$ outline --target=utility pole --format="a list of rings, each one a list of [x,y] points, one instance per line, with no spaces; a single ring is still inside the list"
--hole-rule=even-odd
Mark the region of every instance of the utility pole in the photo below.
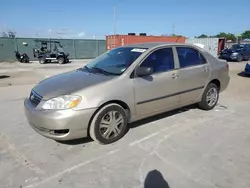
[[[172,27],[173,31],[173,37],[175,34],[175,25],[174,23]]]
[[[116,35],[116,5],[114,5],[114,35]]]

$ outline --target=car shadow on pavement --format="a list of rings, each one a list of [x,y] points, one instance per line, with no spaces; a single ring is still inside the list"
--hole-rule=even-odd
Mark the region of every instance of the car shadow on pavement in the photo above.
[[[243,72],[241,72],[236,75],[243,77],[250,78],[250,75],[247,74]]]
[[[5,75],[0,75],[0,79],[9,78],[11,76]]]
[[[182,113],[188,111],[192,109],[196,109],[198,105],[194,104],[192,105],[191,105],[184,107],[178,109],[163,113],[150,117],[134,122],[129,125],[129,128],[135,128],[151,122],[152,122],[162,119]]]
[[[129,131],[129,129],[138,127],[151,122],[168,117],[184,112],[189,111],[191,109],[196,109],[197,107],[197,105],[194,105],[196,104],[181,108],[171,111],[167,112],[157,115],[144,119],[134,122],[128,125],[128,128],[125,134],[126,135]],[[77,145],[86,144],[93,141],[90,137],[86,137],[88,138],[83,138],[75,140],[63,141],[56,141],[56,142],[67,145]]]
[[[157,170],[153,170],[148,173],[144,182],[144,188],[170,188],[166,180],[164,179],[162,174]]]
[[[75,139],[77,140],[62,141],[56,141],[56,142],[67,145],[79,145],[88,143],[94,141],[89,137],[85,137],[87,138]]]

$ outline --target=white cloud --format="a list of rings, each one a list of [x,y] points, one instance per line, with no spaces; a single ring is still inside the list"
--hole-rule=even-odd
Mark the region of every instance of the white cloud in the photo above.
[[[84,37],[85,36],[85,32],[81,32],[76,35],[79,37]]]

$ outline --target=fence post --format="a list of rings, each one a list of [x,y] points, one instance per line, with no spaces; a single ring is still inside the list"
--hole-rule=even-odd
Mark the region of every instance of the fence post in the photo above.
[[[96,40],[97,48],[97,52],[96,57],[99,56],[99,40]]]
[[[18,51],[18,46],[16,36],[14,39],[15,51]]]
[[[74,59],[76,59],[76,55],[75,44],[75,39],[73,39],[73,47],[74,55]]]

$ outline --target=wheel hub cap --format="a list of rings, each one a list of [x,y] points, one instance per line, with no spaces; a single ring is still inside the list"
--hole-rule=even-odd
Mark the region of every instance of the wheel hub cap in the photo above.
[[[120,112],[116,111],[111,111],[104,115],[100,123],[100,128],[99,130],[102,136],[106,139],[111,139],[117,137],[119,135],[124,124],[124,120],[122,114]]]
[[[211,106],[215,105],[217,101],[218,97],[218,93],[216,88],[210,88],[208,92],[207,93],[206,100],[208,105]]]

